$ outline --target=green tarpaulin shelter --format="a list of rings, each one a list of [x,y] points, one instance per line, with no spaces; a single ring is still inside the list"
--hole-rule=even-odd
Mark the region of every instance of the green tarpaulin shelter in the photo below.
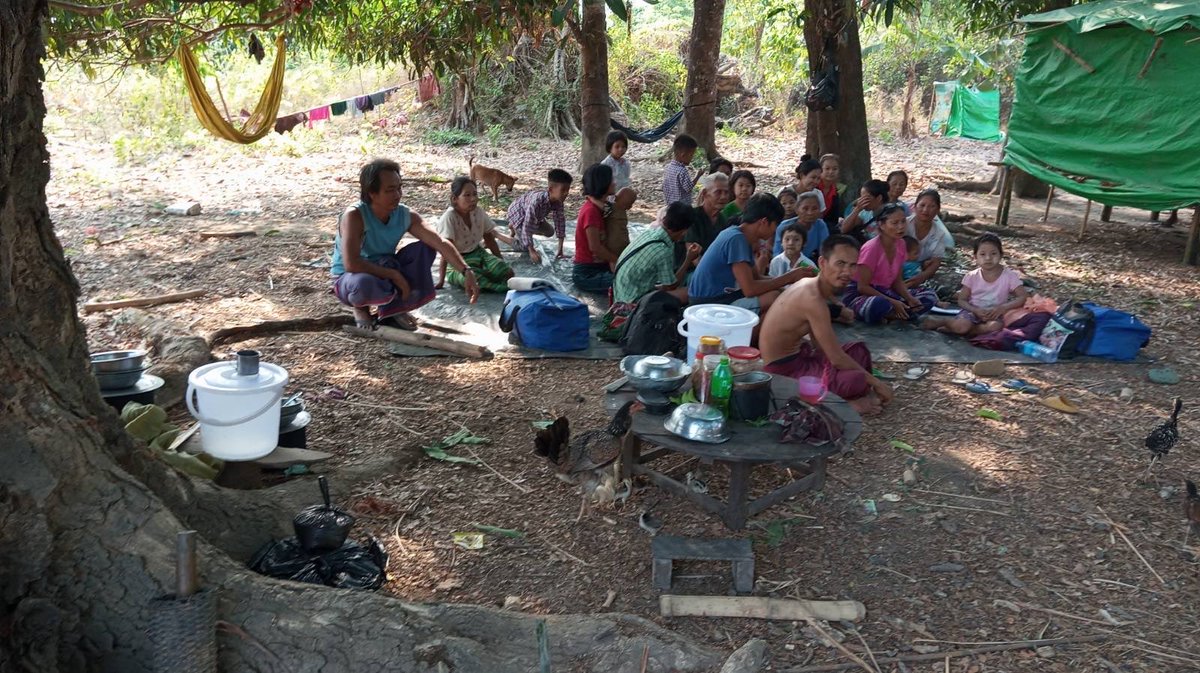
[[[930,121],[930,132],[934,134],[941,133],[948,137],[961,137],[996,142],[1004,139],[1000,129],[1000,96],[997,90],[981,91],[973,87],[962,86],[956,79],[946,82],[934,82],[934,111]]]
[[[1009,122],[1005,162],[1065,191],[1106,205],[1134,207],[1154,211],[1172,210],[1200,203],[1200,44],[1200,1],[1103,0],[1021,18],[1030,27],[1025,36],[1025,50],[1015,83],[1015,100]]]

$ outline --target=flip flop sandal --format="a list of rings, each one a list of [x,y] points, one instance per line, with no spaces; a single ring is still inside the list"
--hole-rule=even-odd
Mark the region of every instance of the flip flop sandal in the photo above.
[[[987,394],[996,393],[997,391],[988,384],[981,381],[972,381],[965,386],[969,392],[980,394]]]
[[[972,368],[972,372],[977,376],[987,376],[991,377],[1003,375],[1007,366],[1003,360],[995,359],[991,360],[986,360],[975,363]]]
[[[1040,388],[1021,379],[1011,379],[1003,383],[1004,387],[1021,393],[1036,394],[1040,392]]]
[[[876,378],[882,380],[893,380],[897,378],[894,374],[889,373],[873,367],[871,374]]]
[[[963,370],[958,370],[954,375],[951,382],[958,385],[966,385],[971,383],[975,380],[973,376],[969,371]]]
[[[929,372],[929,368],[925,366],[915,366],[909,368],[904,375],[905,379],[916,381],[925,377]]]
[[[1050,408],[1069,414],[1075,414],[1079,413],[1080,409],[1077,405],[1073,403],[1061,395],[1054,395],[1038,399],[1039,403]]]

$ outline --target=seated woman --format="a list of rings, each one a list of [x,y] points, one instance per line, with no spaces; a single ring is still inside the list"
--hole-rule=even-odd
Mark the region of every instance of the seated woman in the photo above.
[[[477,184],[467,176],[459,176],[451,184],[451,206],[445,210],[437,224],[438,234],[452,243],[473,271],[481,290],[493,292],[507,292],[507,280],[514,275],[512,270],[503,260],[497,240],[512,245],[513,239],[499,232],[493,221],[482,208],[478,207]],[[452,286],[465,287],[464,275],[452,269],[447,278]],[[447,276],[447,260],[442,256],[436,289],[441,289]]]
[[[859,198],[847,209],[845,218],[840,222],[840,229],[841,233],[853,236],[861,241],[869,240],[877,235],[878,221],[882,210],[887,201],[889,190],[888,184],[880,180],[873,179],[867,181],[861,188]]]
[[[879,235],[862,246],[859,256],[856,278],[844,291],[844,304],[854,311],[857,318],[868,324],[878,324],[886,320],[909,320],[912,316],[927,312],[936,302],[936,294],[929,290],[918,289],[910,291],[903,281],[902,270],[906,257],[906,247],[903,240],[905,221],[902,208],[895,204],[887,204],[879,215]]]
[[[340,218],[332,257],[331,272],[335,277],[332,291],[341,303],[352,306],[357,326],[371,328],[376,322],[391,318],[401,329],[416,330],[416,322],[407,312],[429,303],[435,295],[431,269],[435,254],[439,253],[464,274],[464,286],[472,304],[478,299],[479,287],[473,272],[455,247],[424,224],[420,216],[412,212],[401,202],[402,188],[399,164],[391,160],[375,159],[360,170],[360,203],[345,209]],[[407,232],[417,240],[397,251],[398,244]]]
[[[572,280],[579,290],[591,292],[607,292],[612,285],[613,277],[612,271],[618,256],[606,247],[606,231],[603,212],[607,204],[607,197],[614,192],[613,172],[609,166],[597,163],[589,167],[583,175],[583,192],[586,199],[577,216],[574,265],[572,271]]]
[[[782,222],[777,229],[774,242],[773,254],[777,255],[783,252],[783,246],[782,239],[785,229],[792,224],[798,224],[805,230],[806,242],[802,252],[811,259],[818,257],[820,248],[824,241],[830,234],[827,224],[819,217],[820,213],[818,193],[810,191],[802,194],[797,198],[797,214],[796,218]]]
[[[820,162],[812,159],[810,155],[803,155],[794,172],[795,176],[792,186],[797,195],[810,192],[816,195],[818,199],[819,210],[818,217],[823,216],[826,211],[825,195],[818,187],[821,181],[823,170]]]
[[[728,219],[740,216],[747,202],[756,190],[756,180],[753,174],[747,170],[736,170],[729,178],[730,189],[733,199],[721,209],[721,214]]]
[[[940,268],[947,248],[954,248],[954,239],[939,217],[941,204],[940,195],[936,189],[929,188],[921,191],[917,196],[913,206],[913,214],[906,219],[906,234],[914,238],[918,244],[916,260],[922,269],[916,274],[905,281],[909,288],[921,287],[935,276]]]

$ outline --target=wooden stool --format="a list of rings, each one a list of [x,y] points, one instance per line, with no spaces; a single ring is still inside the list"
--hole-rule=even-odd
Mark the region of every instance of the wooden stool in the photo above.
[[[657,536],[652,539],[653,583],[657,589],[667,590],[671,589],[673,561],[677,559],[694,560],[727,560],[732,562],[734,585],[735,590],[740,593],[748,593],[752,591],[754,582],[754,559],[750,540],[726,539],[704,539],[669,536]]]

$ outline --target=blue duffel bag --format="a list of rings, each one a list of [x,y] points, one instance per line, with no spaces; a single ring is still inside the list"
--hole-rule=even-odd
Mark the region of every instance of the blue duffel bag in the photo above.
[[[508,290],[500,318],[500,328],[505,332],[515,333],[519,343],[525,347],[553,351],[571,351],[587,349],[590,344],[589,323],[589,312],[587,306],[578,299],[553,289],[542,288],[522,291]]]
[[[1086,355],[1122,361],[1130,361],[1136,358],[1140,349],[1148,343],[1152,333],[1151,329],[1132,314],[1084,301],[1083,305],[1094,313],[1094,326],[1091,334],[1079,350]]]

